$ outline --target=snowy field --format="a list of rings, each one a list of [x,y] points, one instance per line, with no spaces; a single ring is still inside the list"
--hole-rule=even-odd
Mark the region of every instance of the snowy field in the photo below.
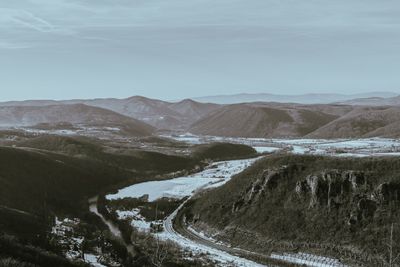
[[[154,201],[160,198],[165,197],[180,199],[187,197],[192,197],[196,191],[207,188],[220,186],[230,180],[232,176],[241,172],[255,162],[258,158],[251,159],[217,162],[213,164],[203,171],[192,175],[168,180],[147,182],[130,186],[120,190],[115,194],[107,195],[106,198],[110,200],[130,197],[137,198],[147,195],[149,196],[149,201]],[[153,223],[162,223],[163,227],[162,233],[152,233],[160,239],[173,241],[181,246],[183,250],[189,254],[200,255],[206,254],[212,260],[218,263],[218,266],[258,267],[265,266],[226,252],[212,246],[200,244],[176,232],[173,227],[173,221],[179,210],[185,202],[162,222],[158,221]],[[308,255],[300,253],[291,255],[273,255],[275,258],[294,263],[313,264],[307,266],[343,266],[333,259],[329,259],[313,255]],[[119,219],[130,219],[132,226],[142,231],[151,233],[151,222],[148,222],[140,213],[140,209],[137,208],[129,211],[117,211]],[[189,230],[193,233],[216,244],[222,244],[191,228]],[[272,152],[280,148],[273,149],[267,148],[259,152]],[[241,249],[237,249],[239,253]]]
[[[107,195],[106,198],[110,200],[130,197],[137,198],[147,194],[149,195],[149,201],[153,201],[163,197],[180,199],[191,196],[198,190],[213,187],[220,186],[230,180],[232,176],[241,172],[255,162],[258,158],[250,159],[228,161],[216,162],[203,171],[189,176],[161,181],[146,182],[130,186],[121,190],[115,194]],[[182,247],[186,251],[198,255],[206,253],[212,259],[218,262],[220,266],[258,267],[263,265],[235,256],[223,251],[203,245],[197,243],[175,232],[172,227],[172,219],[176,216],[177,210],[172,214],[163,222],[164,226],[164,231],[155,235],[162,239],[174,241]],[[142,231],[150,232],[150,222],[146,222],[144,218],[140,214],[140,209],[135,209],[131,211],[117,211],[118,217],[122,219],[128,218],[131,219],[131,225]]]
[[[0,127],[0,130],[12,130],[21,131],[30,134],[39,136],[40,135],[45,135],[49,134],[49,135],[72,136],[84,136],[95,137],[100,139],[121,138],[123,133],[120,128],[114,127],[89,127],[82,125],[74,125],[74,128],[68,129],[39,129],[31,127],[14,127],[10,128],[4,127]]]
[[[311,139],[309,140],[272,140],[274,143],[281,144],[290,149],[291,152],[297,154],[308,154],[323,155],[345,157],[356,157],[379,156],[398,156],[400,151],[400,140],[390,139],[372,138],[374,139],[364,139],[342,140],[315,140]]]
[[[214,142],[227,142],[245,144],[253,147],[258,153],[271,153],[277,151],[286,151],[290,153],[299,154],[324,155],[330,156],[349,157],[385,156],[400,156],[400,140],[398,139],[375,138],[363,139],[277,139],[255,138],[237,138],[206,136],[198,136],[187,133],[189,134],[165,136],[176,140],[192,144],[200,144]]]
[[[219,186],[225,183],[234,175],[239,173],[252,164],[257,159],[246,159],[244,160],[224,161],[215,163],[203,171],[192,175],[178,178],[160,181],[153,181],[136,184],[120,190],[115,194],[108,195],[105,197],[109,200],[126,198],[130,197],[135,198],[139,198],[146,194],[150,195],[148,201],[153,201],[165,197],[179,199],[192,195],[194,191],[203,188]]]

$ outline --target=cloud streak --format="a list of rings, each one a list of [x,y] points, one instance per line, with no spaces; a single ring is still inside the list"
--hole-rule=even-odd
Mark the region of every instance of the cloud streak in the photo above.
[[[0,20],[3,24],[2,29],[8,28],[11,29],[16,26],[20,26],[35,30],[41,32],[50,32],[55,30],[54,25],[43,19],[34,15],[31,13],[24,10],[0,8]]]
[[[263,38],[269,34],[274,35],[276,31],[292,32],[293,39],[302,36],[313,36],[319,38],[331,34],[345,33],[340,38],[345,39],[347,32],[357,33],[371,31],[371,36],[376,33],[388,31],[388,35],[398,32],[400,28],[400,20],[397,15],[400,11],[400,3],[390,0],[386,0],[378,2],[371,0],[330,1],[326,0],[295,1],[291,0],[220,0],[216,1],[206,0],[172,0],[168,1],[154,0],[116,0],[111,3],[107,0],[90,1],[78,0],[21,0],[8,3],[9,8],[0,8],[0,21],[4,22],[0,29],[0,33],[10,31],[16,26],[29,28],[41,33],[58,34],[75,33],[74,39],[81,37],[82,45],[86,46],[85,40],[103,40],[118,39],[129,42],[125,35],[115,36],[114,31],[124,32],[128,27],[134,31],[139,28],[147,29],[151,33],[157,28],[161,35],[164,30],[169,32],[182,41],[194,35],[207,41],[213,41],[213,27],[224,37],[229,37],[235,31],[239,34],[231,38],[233,42],[246,41]],[[82,36],[89,31],[98,34],[93,36]],[[151,35],[143,31],[141,36],[148,39]],[[36,43],[40,43],[42,35],[38,35]],[[211,29],[207,35],[202,29]],[[158,36],[154,36],[154,40],[162,41]],[[49,39],[45,38],[46,47],[49,43]],[[244,33],[241,28],[247,30],[250,34]],[[165,36],[166,42],[170,42],[169,37]],[[226,33],[220,32],[222,28],[226,29]],[[175,34],[170,29],[176,29]],[[183,29],[189,29],[186,33]]]
[[[35,16],[31,13],[21,10],[5,10],[6,13],[8,13],[8,18],[7,20],[16,24],[22,26],[32,29],[33,29],[39,32],[50,32],[55,31],[55,27],[52,24],[45,20],[39,17]]]
[[[286,93],[298,93],[314,91],[380,90],[397,90],[400,86],[400,79],[395,70],[400,69],[400,2],[396,0],[306,0],[125,0],[20,0],[2,2],[0,10],[0,70],[3,76],[22,75],[25,79],[2,79],[3,85],[24,93],[33,86],[43,97],[60,93],[52,88],[61,88],[77,97],[88,89],[95,96],[109,96],[110,88],[119,96],[146,94],[157,97],[164,94],[172,98],[202,94],[280,90]]]

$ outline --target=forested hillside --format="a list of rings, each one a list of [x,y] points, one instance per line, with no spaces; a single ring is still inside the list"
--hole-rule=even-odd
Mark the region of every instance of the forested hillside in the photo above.
[[[351,264],[363,262],[363,266],[379,266],[389,259],[387,244],[393,222],[394,227],[393,250],[400,254],[400,228],[398,224],[400,217],[400,158],[390,158],[343,159],[307,156],[287,156],[281,155],[261,160],[244,172],[236,176],[224,186],[205,193],[194,201],[186,212],[190,222],[198,229],[210,234],[215,238],[229,241],[232,245],[265,253],[276,251],[303,251],[346,259]]]

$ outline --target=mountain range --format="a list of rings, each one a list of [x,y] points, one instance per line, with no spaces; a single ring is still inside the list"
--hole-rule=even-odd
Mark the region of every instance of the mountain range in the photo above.
[[[266,103],[246,103],[240,104],[226,105],[193,124],[189,131],[196,134],[205,135],[230,136],[241,137],[266,137],[270,138],[289,137],[302,137],[316,130],[352,110],[352,107],[348,106],[318,105],[309,105]]]
[[[380,97],[358,98],[345,101],[341,102],[338,103],[340,104],[353,105],[375,106],[399,106],[400,104],[400,96],[396,96],[394,97],[386,97],[388,98]]]
[[[221,105],[206,103],[199,103],[189,99],[186,99],[179,102],[169,102],[138,96],[134,96],[129,98],[123,99],[109,98],[103,99],[99,99],[79,100],[81,99],[59,101],[49,100],[37,100],[13,101],[0,103],[0,107],[13,106],[38,107],[64,105],[71,105],[80,104],[110,110],[123,115],[140,120],[159,129],[182,130],[186,128],[192,123],[205,115],[209,112],[217,109]]]
[[[294,137],[317,138],[342,138],[365,137],[400,137],[400,106],[400,96],[386,97],[360,98],[329,104],[314,104],[263,102],[228,104],[204,103],[189,99],[176,102],[170,102],[138,96],[124,99],[110,98],[106,99],[72,100],[57,101],[51,100],[30,100],[18,102],[6,102],[0,103],[0,126],[6,127],[13,126],[34,126],[40,124],[53,124],[68,123],[74,125],[116,127],[135,136],[151,135],[156,131],[189,132],[201,135],[208,135],[238,137],[254,137],[277,138]],[[306,96],[290,96],[300,100]],[[384,96],[393,95],[390,93],[380,93]],[[312,95],[319,96],[323,99],[329,95]],[[331,100],[335,100],[333,94]]]
[[[151,135],[154,130],[153,127],[143,122],[106,109],[84,105],[85,104],[72,104],[70,105],[59,105],[37,106],[4,106],[0,107],[0,126],[5,127],[21,126],[54,125],[65,125],[68,127],[72,127],[75,125],[90,127],[114,127],[133,135],[138,136],[144,136]]]
[[[374,98],[382,98],[380,99],[390,98],[398,96],[398,94],[391,92],[367,92],[369,93],[349,94],[321,93],[316,93],[293,95],[284,95],[264,93],[256,94],[241,94],[225,95],[207,96],[203,97],[193,98],[193,100],[200,102],[207,103],[230,104],[250,102],[272,102],[289,103],[312,104],[327,104],[337,102],[342,102],[351,100],[355,99]]]

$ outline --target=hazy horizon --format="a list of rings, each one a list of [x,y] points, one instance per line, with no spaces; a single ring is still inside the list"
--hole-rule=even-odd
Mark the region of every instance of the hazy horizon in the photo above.
[[[192,100],[225,97],[244,96],[249,95],[247,96],[267,95],[271,95],[279,97],[291,97],[313,95],[319,95],[323,96],[330,95],[335,95],[348,96],[348,97],[366,94],[378,95],[383,94],[379,97],[387,98],[385,97],[400,96],[400,94],[392,91],[385,91],[381,92],[377,91],[369,91],[371,92],[353,93],[341,93],[327,92],[325,93],[307,92],[299,94],[281,94],[257,92],[253,93],[249,93],[245,92],[232,94],[222,94],[208,95],[192,96],[184,97],[173,99],[167,98],[151,97],[144,95],[132,95],[117,97],[119,96],[114,96],[96,97],[98,96],[90,97],[85,97],[81,98],[77,97],[67,98],[28,98],[14,99],[2,100],[0,97],[0,102],[40,101],[58,101],[81,100],[104,99],[125,99],[133,97],[143,97],[151,99],[155,99],[165,101],[174,102],[183,100],[188,99],[194,99]]]
[[[15,0],[0,3],[0,74],[2,90],[0,101],[32,99],[55,99],[125,97],[136,95],[169,100],[215,95],[246,93],[296,94],[315,93],[338,93],[351,94],[375,91],[392,91],[400,94],[400,77],[397,72],[400,67],[400,20],[398,16],[400,2],[392,0],[379,1],[365,0],[330,1],[256,0],[247,1],[235,0],[206,0],[136,1],[116,0],[111,3],[107,1],[63,0]]]

